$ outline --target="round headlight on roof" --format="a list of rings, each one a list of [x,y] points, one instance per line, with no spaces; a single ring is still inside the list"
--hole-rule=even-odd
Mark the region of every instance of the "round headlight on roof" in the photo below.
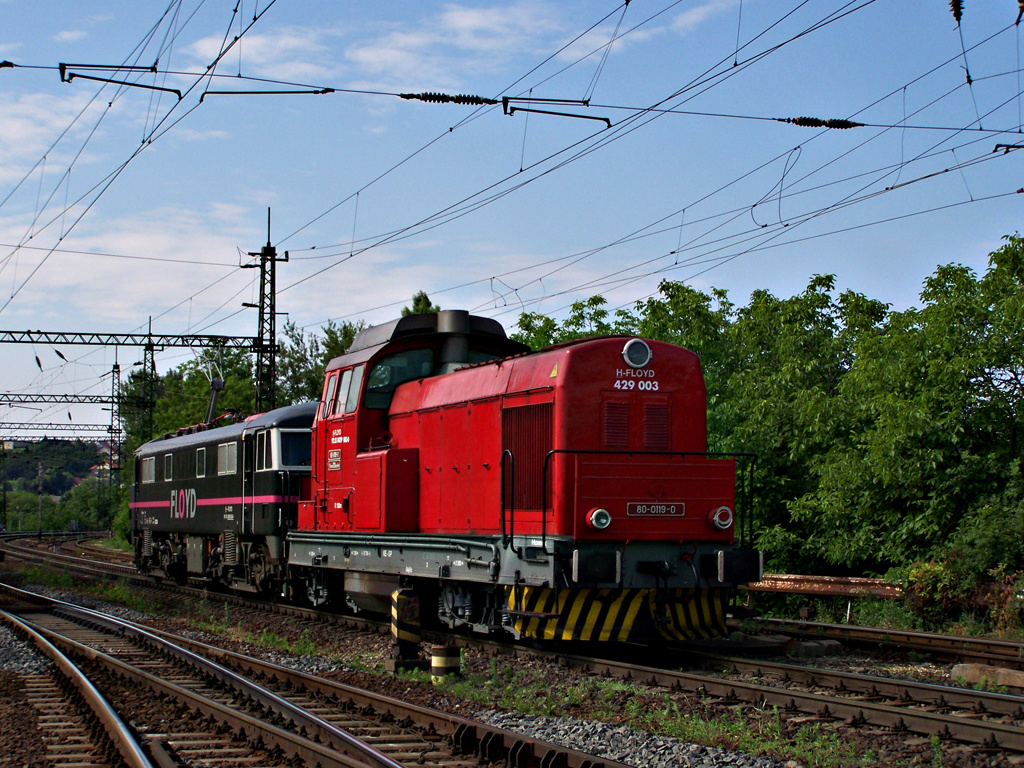
[[[630,366],[638,369],[647,366],[651,361],[653,357],[653,353],[646,342],[639,338],[635,338],[628,341],[625,345],[622,352],[623,357],[626,363]]]

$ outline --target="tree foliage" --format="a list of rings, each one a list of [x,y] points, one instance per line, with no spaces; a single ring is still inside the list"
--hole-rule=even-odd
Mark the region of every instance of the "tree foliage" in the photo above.
[[[989,268],[981,278],[963,265],[943,265],[925,282],[920,307],[894,313],[883,303],[852,291],[837,293],[832,275],[813,276],[803,292],[785,299],[756,290],[745,307],[736,307],[723,290],[703,292],[679,283],[662,282],[659,294],[611,315],[600,295],[573,305],[564,323],[538,313],[523,313],[516,337],[535,348],[594,333],[627,333],[689,346],[701,356],[709,395],[709,442],[713,450],[756,452],[755,528],[773,567],[794,571],[881,572],[927,558],[968,563],[976,576],[1002,568],[1024,569],[1024,492],[1020,478],[1024,383],[1024,242],[1014,235],[990,257]]]
[[[440,311],[440,307],[431,303],[428,295],[423,291],[419,291],[413,296],[412,307],[403,307],[401,311],[401,317],[417,314],[426,314],[437,313]]]
[[[284,339],[279,345],[277,362],[278,372],[278,393],[280,405],[287,405],[319,399],[323,385],[325,369],[330,360],[342,354],[348,349],[358,332],[363,329],[365,323],[344,321],[339,325],[330,320],[323,328],[323,336],[304,331],[289,321],[285,325],[283,331]]]
[[[19,490],[56,496],[66,493],[85,477],[103,460],[95,443],[82,441],[58,440],[43,440],[10,450],[5,450],[4,463],[4,478],[7,490]]]

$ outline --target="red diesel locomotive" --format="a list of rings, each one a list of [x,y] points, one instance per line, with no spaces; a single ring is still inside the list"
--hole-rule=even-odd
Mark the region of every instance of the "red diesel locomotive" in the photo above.
[[[725,633],[725,608],[733,586],[760,578],[761,554],[737,548],[737,458],[706,454],[706,392],[697,355],[667,343],[622,337],[584,339],[533,353],[507,338],[498,322],[459,311],[444,312],[411,316],[362,331],[346,354],[329,363],[321,402],[313,424],[311,493],[299,504],[297,529],[287,535],[291,574],[304,578],[314,604],[339,591],[358,607],[385,612],[397,587],[413,588],[423,607],[437,605],[437,619],[450,626],[550,640],[622,640],[656,633],[675,639],[717,636]]]
[[[181,576],[185,573],[252,588],[281,587],[286,594],[304,594],[315,606],[330,602],[386,614],[397,589],[418,597],[422,622],[541,640],[623,641],[660,635],[675,640],[724,635],[727,602],[734,586],[761,577],[760,553],[738,547],[737,485],[748,488],[751,468],[736,457],[706,453],[706,392],[697,355],[671,344],[626,337],[602,337],[566,343],[535,353],[507,338],[499,323],[460,310],[410,316],[361,331],[347,353],[329,363],[321,402],[265,414],[241,426],[218,428],[153,441],[137,450],[132,522],[140,568]],[[311,460],[288,459],[280,447],[311,425]],[[218,456],[217,475],[197,479],[198,454]],[[169,499],[196,496],[184,515]]]

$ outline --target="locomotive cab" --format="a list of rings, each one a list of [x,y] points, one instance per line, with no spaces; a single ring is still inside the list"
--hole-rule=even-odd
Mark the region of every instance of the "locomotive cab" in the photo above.
[[[418,501],[419,449],[416,443],[402,444],[391,431],[390,407],[396,390],[404,383],[456,370],[460,367],[527,351],[525,346],[506,338],[502,327],[493,320],[469,316],[467,312],[455,310],[428,315],[413,315],[360,332],[347,352],[329,363],[322,397],[313,428],[313,497],[300,505],[300,528],[312,530],[413,532],[418,530]]]

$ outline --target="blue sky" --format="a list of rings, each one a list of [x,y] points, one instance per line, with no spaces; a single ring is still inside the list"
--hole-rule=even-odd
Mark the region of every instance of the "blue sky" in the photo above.
[[[15,64],[0,71],[0,329],[130,333],[152,321],[156,333],[256,334],[254,270],[238,269],[267,240],[267,208],[271,209],[271,241],[291,259],[278,270],[278,310],[312,332],[328,319],[389,320],[421,288],[439,305],[493,316],[511,329],[523,309],[564,316],[570,302],[601,292],[614,309],[653,294],[662,278],[724,289],[742,306],[755,288],[792,296],[816,273],[835,273],[839,285],[904,308],[915,304],[923,281],[940,264],[959,261],[983,272],[988,253],[1019,228],[1022,153],[992,151],[1020,139],[1022,84],[1016,2],[968,3],[958,29],[947,3],[886,0],[636,0],[621,2],[302,3],[288,2],[0,2],[0,59]],[[0,391],[99,394],[109,391],[113,350],[62,349],[7,345],[0,368]],[[393,94],[426,92],[520,98],[514,105],[607,119],[611,123],[531,112],[404,100]],[[3,421],[106,421],[99,410],[65,406],[46,410],[8,409]],[[771,119],[804,116],[866,123],[847,130],[803,127]],[[224,95],[205,91],[325,90],[332,94]],[[157,358],[162,371],[189,358],[190,352],[169,350]],[[156,66],[157,72],[85,69],[126,64]],[[140,358],[138,349],[118,352],[123,369]],[[179,91],[113,85],[83,75]],[[530,98],[578,102],[552,106]]]

